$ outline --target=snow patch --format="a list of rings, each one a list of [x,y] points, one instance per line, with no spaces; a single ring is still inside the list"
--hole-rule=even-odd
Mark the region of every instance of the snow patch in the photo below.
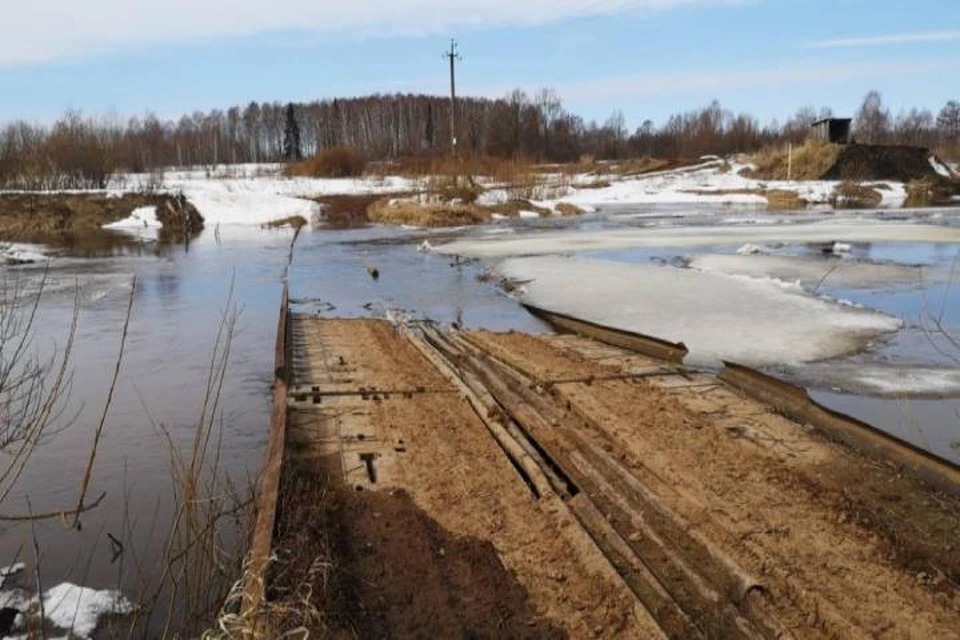
[[[163,226],[158,219],[155,206],[149,206],[136,209],[125,219],[106,224],[102,226],[103,229],[112,230],[147,239],[157,239],[159,230]]]
[[[929,162],[934,171],[940,175],[947,178],[952,178],[952,174],[950,169],[936,158],[936,156],[931,155],[928,159]]]
[[[877,336],[900,329],[901,321],[883,314],[855,309],[807,295],[777,282],[663,266],[617,264],[593,260],[547,257],[508,259],[498,266],[500,276],[526,283],[517,294],[524,302],[601,324],[634,331],[676,342],[684,342],[690,350],[689,362],[712,365],[728,360],[750,365],[793,364],[829,358],[857,351]]]
[[[155,206],[149,206],[136,209],[126,218],[115,222],[103,225],[103,229],[124,229],[159,228],[162,226],[157,216]]]
[[[131,613],[135,607],[117,590],[97,590],[69,583],[63,583],[46,591],[43,597],[44,613],[48,620],[57,628],[70,631],[82,638],[89,638],[96,628],[101,617],[107,615],[122,615]]]
[[[134,606],[118,590],[98,590],[69,583],[63,583],[44,592],[42,601],[44,617],[57,629],[68,632],[66,637],[90,638],[104,615],[125,615],[133,612]],[[37,612],[40,604],[36,595],[30,597],[23,589],[13,589],[0,592],[0,607],[15,609],[19,612],[14,620],[13,629],[23,630],[25,623],[25,617],[30,611]],[[22,562],[0,569],[6,575],[12,575],[24,569]]]
[[[50,258],[45,253],[45,248],[40,245],[17,243],[0,243],[0,262],[10,265],[27,264],[44,261]]]
[[[18,562],[11,565],[7,566],[0,567],[0,585],[2,585],[2,579],[15,575],[21,572],[25,569],[25,564],[22,562]]]

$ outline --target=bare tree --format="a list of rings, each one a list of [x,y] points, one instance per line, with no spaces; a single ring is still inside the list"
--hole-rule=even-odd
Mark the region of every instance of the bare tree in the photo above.
[[[886,142],[890,136],[890,125],[891,119],[889,111],[883,106],[882,97],[878,91],[872,89],[865,97],[857,113],[855,120],[856,139],[861,143],[880,144]]]

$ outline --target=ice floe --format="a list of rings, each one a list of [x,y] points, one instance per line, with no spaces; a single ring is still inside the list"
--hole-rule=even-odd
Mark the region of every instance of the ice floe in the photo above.
[[[960,397],[960,369],[931,366],[920,366],[908,364],[847,362],[824,362],[783,369],[783,373],[806,386],[851,394],[898,398],[909,397],[931,398]]]
[[[635,228],[588,231],[578,230],[519,235],[509,238],[465,238],[437,247],[437,252],[484,258],[565,253],[575,251],[612,250],[645,247],[663,248],[678,247],[734,245],[746,243],[799,242],[805,243],[862,242],[905,242],[960,243],[960,228],[910,222],[895,222],[850,219],[802,224],[674,227],[666,228]]]
[[[921,266],[852,261],[833,258],[818,258],[802,256],[738,255],[713,254],[691,256],[689,263],[690,267],[706,272],[748,276],[758,278],[774,278],[790,282],[800,282],[803,286],[818,287],[824,284],[861,288],[900,283],[920,284],[929,273]]]
[[[540,307],[603,324],[686,344],[690,350],[689,363],[714,365],[725,359],[752,365],[803,363],[852,353],[866,346],[870,341],[901,326],[899,319],[813,297],[774,281],[710,273],[673,267],[614,263],[593,260],[550,257],[508,259],[497,266],[501,276],[525,283],[514,292],[521,300]]]

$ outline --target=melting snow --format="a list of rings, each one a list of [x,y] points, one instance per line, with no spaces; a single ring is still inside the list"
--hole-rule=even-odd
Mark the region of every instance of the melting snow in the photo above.
[[[951,170],[945,165],[939,161],[936,157],[931,155],[928,160],[931,166],[935,172],[944,177],[948,178],[952,178]]]
[[[0,262],[8,264],[24,264],[44,261],[50,258],[43,253],[44,248],[39,245],[16,243],[0,243]]]
[[[136,236],[145,238],[154,239],[158,238],[158,232],[162,225],[157,217],[155,206],[148,206],[136,209],[125,219],[104,225],[102,228],[117,231]]]
[[[127,614],[133,612],[133,605],[117,590],[97,590],[68,583],[63,583],[46,591],[43,597],[44,613],[48,620],[59,629],[68,630],[83,638],[89,638],[98,625],[101,616]]]
[[[508,259],[499,266],[500,275],[526,283],[516,292],[524,302],[598,323],[647,334],[670,341],[684,342],[690,350],[689,361],[701,364],[715,364],[724,359],[752,365],[807,362],[847,354],[864,347],[871,338],[899,329],[901,321],[878,313],[865,311],[810,296],[775,281],[723,275],[670,267],[610,263],[598,261],[551,257]]]
[[[125,219],[104,225],[103,228],[108,229],[130,229],[153,228],[160,228],[161,224],[157,217],[155,206],[148,206],[136,209]]]

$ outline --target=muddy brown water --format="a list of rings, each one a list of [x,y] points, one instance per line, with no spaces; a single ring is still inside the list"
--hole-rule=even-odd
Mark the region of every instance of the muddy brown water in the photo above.
[[[161,569],[162,532],[173,507],[170,469],[160,425],[184,448],[193,440],[219,321],[231,294],[239,313],[221,404],[221,467],[239,486],[249,486],[262,461],[270,412],[274,333],[291,232],[225,228],[206,230],[193,243],[86,258],[62,257],[46,266],[4,267],[7,276],[17,273],[26,282],[39,280],[46,269],[46,283],[36,330],[37,348],[48,354],[64,344],[75,294],[79,290],[80,318],[73,358],[74,376],[67,414],[76,418],[39,448],[12,494],[0,506],[0,514],[35,512],[73,507],[116,357],[132,277],[137,277],[132,320],[121,375],[94,470],[89,496],[107,492],[100,506],[82,517],[82,530],[66,530],[57,519],[38,523],[36,530],[41,550],[40,573],[45,586],[67,581],[99,588],[118,587],[132,599]],[[451,233],[373,227],[342,230],[316,230],[300,234],[289,275],[291,294],[297,311],[345,317],[380,315],[391,309],[475,328],[540,332],[550,330],[491,283],[480,281],[486,265],[414,250],[426,238],[436,243]],[[959,437],[952,400],[930,400],[912,405],[916,419],[934,433],[934,451],[960,459],[950,444]],[[604,213],[579,219],[518,221],[495,227],[497,234],[574,225],[587,229],[642,223]],[[31,528],[21,523],[0,522],[0,566],[21,558],[33,572]],[[821,398],[839,409],[881,424],[897,402],[839,394]],[[668,257],[682,252],[665,250],[617,256],[628,261]],[[126,559],[114,559],[108,533],[127,542]],[[676,212],[664,211],[654,224],[677,224]],[[900,300],[880,293],[864,303],[883,309],[883,300]],[[874,255],[886,257],[897,248],[877,247]],[[907,429],[894,434],[924,444]],[[135,554],[144,559],[142,573],[131,560]],[[371,264],[380,272],[376,281],[367,274]],[[461,232],[490,234],[490,227]],[[913,248],[906,261],[923,248]]]

